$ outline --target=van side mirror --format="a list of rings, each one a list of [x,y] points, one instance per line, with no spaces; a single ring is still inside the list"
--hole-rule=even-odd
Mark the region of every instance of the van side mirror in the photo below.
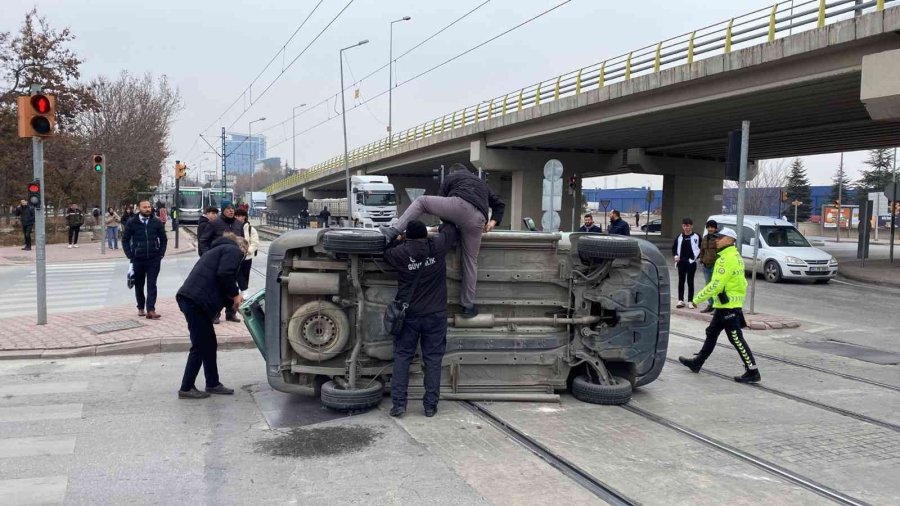
[[[749,245],[752,247],[755,247],[757,243],[757,239],[755,238],[751,238],[750,241]]]

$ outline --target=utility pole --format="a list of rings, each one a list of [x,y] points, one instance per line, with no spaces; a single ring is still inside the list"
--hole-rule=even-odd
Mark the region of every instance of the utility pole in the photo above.
[[[843,162],[843,151],[840,156],[838,190],[837,213],[835,220],[836,224],[836,242],[840,242],[840,225],[842,214],[842,190],[843,192],[842,180],[844,175]]]
[[[401,18],[390,22],[389,53],[389,120],[387,128],[388,134],[388,148],[392,148],[392,99],[393,77],[393,63],[394,61],[392,56],[393,24],[402,21],[407,21],[411,19],[408,15]]]
[[[45,232],[46,226],[45,188],[44,181],[43,138],[34,135],[32,139],[33,155],[33,178],[40,183],[40,206],[35,215],[36,268],[37,298],[37,325],[45,325],[47,321],[46,278],[46,236]],[[39,85],[31,85],[31,93],[40,93],[43,88]]]
[[[359,42],[353,45],[340,49],[339,53],[340,67],[340,83],[341,95],[343,135],[344,149],[344,164],[346,184],[346,194],[348,209],[348,214],[351,214],[352,206],[351,178],[349,168],[349,161],[346,120],[346,113],[344,93],[343,64],[343,51],[369,43],[367,39]],[[350,386],[355,388],[355,384]]]
[[[222,170],[221,191],[224,193],[226,189],[227,169],[227,165],[226,140],[226,134],[225,127],[222,127],[221,133],[222,151]]]
[[[292,137],[293,153],[293,157],[292,161],[293,167],[296,171],[297,166],[296,159],[297,159],[296,150],[296,125],[295,121],[297,109],[306,106],[306,102],[297,106],[292,109]]]
[[[106,199],[106,173],[108,169],[108,164],[105,155],[101,155],[103,158],[103,169],[101,173],[101,214],[98,220],[104,217],[107,212]],[[101,254],[105,256],[106,250],[105,246],[106,244],[105,236],[101,240]],[[105,226],[101,226],[101,230],[105,231]]]
[[[741,145],[740,154],[740,166],[738,188],[738,195],[736,225],[737,244],[738,252],[742,254],[743,227],[745,199],[746,195],[747,171],[749,144],[749,135],[750,121],[742,121]],[[757,261],[754,257],[753,262]]]
[[[893,184],[892,199],[890,202],[889,206],[891,217],[890,246],[890,261],[892,265],[894,261],[894,244],[895,238],[896,216],[895,210],[897,198],[897,149],[895,146],[894,150],[893,169],[892,180]]]

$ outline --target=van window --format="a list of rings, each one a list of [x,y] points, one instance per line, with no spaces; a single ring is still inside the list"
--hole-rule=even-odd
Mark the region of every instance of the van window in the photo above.
[[[752,228],[744,226],[742,234],[741,241],[743,245],[750,245],[750,241],[755,235],[755,230]]]
[[[810,245],[803,235],[795,228],[791,226],[760,226],[760,232],[766,243],[771,247],[810,247]]]

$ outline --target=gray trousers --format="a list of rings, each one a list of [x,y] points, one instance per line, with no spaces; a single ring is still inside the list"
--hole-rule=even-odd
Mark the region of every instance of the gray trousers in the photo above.
[[[460,197],[421,196],[415,200],[399,219],[394,227],[401,232],[405,231],[409,222],[418,218],[423,214],[429,214],[439,217],[442,221],[452,222],[460,231],[462,253],[461,257],[462,285],[460,292],[460,301],[463,306],[470,306],[474,304],[476,291],[478,257],[484,227],[486,220],[483,214],[471,204]]]

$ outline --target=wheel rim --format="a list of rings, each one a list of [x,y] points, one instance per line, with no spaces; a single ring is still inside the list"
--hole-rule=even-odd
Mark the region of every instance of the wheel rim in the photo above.
[[[313,315],[306,319],[302,324],[300,336],[307,344],[311,348],[320,350],[329,346],[337,339],[336,326],[332,319],[324,315]]]
[[[778,278],[777,266],[775,264],[770,262],[770,263],[766,265],[765,274],[766,272],[766,279],[769,281],[776,281]]]

